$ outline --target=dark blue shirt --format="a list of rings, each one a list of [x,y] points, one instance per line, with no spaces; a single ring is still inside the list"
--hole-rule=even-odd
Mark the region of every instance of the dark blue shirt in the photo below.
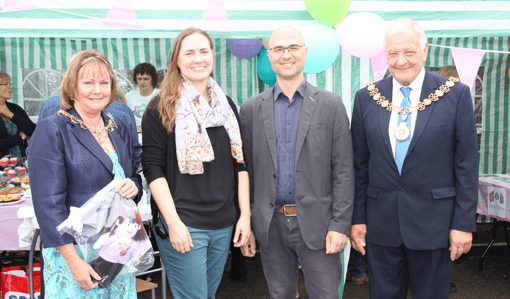
[[[295,156],[296,142],[303,99],[306,85],[305,79],[297,89],[293,96],[292,101],[284,94],[276,83],[274,93],[274,107],[275,129],[277,152],[277,182],[275,208],[285,204],[295,204]]]

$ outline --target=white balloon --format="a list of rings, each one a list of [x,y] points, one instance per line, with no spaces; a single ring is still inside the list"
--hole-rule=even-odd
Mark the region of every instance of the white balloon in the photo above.
[[[353,56],[361,58],[368,58],[376,56],[383,51],[383,41],[384,33],[387,27],[383,19],[379,16],[373,13],[367,12],[358,12],[345,17],[339,25],[335,28],[340,44],[344,50]]]

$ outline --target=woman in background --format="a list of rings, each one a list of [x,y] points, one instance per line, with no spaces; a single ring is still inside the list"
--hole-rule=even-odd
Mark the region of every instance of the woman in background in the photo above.
[[[0,71],[0,115],[3,121],[0,124],[0,158],[6,155],[10,155],[11,158],[18,157],[18,164],[22,165],[22,157],[26,156],[25,152],[27,144],[26,141],[27,136],[31,136],[36,127],[27,114],[21,107],[13,103],[7,102],[7,100],[12,98],[12,92],[13,88],[11,78],[7,73]]]

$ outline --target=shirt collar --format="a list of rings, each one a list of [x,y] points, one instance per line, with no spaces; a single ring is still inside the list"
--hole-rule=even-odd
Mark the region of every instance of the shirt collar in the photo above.
[[[299,86],[296,91],[297,92],[301,95],[302,98],[304,98],[304,96],[306,85],[306,81],[304,78],[302,82]],[[274,101],[276,102],[280,94],[283,94],[283,92],[279,86],[277,82],[275,85],[274,94]]]
[[[422,68],[422,69],[419,74],[413,82],[408,86],[406,87],[410,87],[412,89],[412,93],[415,93],[419,100],[420,94],[421,96],[421,91],[424,80],[425,74],[425,68]],[[400,92],[400,88],[405,86],[401,85],[393,76],[393,92],[394,96],[397,92]],[[411,97],[411,101],[412,101],[414,97]]]

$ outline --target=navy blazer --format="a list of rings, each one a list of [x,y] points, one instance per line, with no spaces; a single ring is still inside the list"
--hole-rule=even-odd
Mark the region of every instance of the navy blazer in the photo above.
[[[472,232],[476,229],[475,219],[477,202],[478,176],[478,156],[475,118],[469,88],[461,83],[456,83],[449,92],[418,113],[414,132],[400,176],[392,152],[388,130],[391,113],[377,104],[370,95],[366,87],[356,93],[351,128],[355,169],[355,200],[353,216],[353,224],[367,224],[367,241],[381,246],[400,246],[403,242],[409,249],[420,250],[430,250],[449,247],[448,237],[450,229]],[[448,79],[426,72],[420,98],[421,101],[445,83]],[[377,82],[376,86],[381,94],[391,101],[392,97],[392,76]]]
[[[53,115],[39,122],[31,140],[28,161],[29,173],[35,213],[41,230],[41,239],[45,248],[63,245],[74,242],[74,238],[68,234],[61,235],[55,228],[68,217],[70,206],[80,207],[97,192],[113,180],[113,164],[110,158],[95,139],[89,130],[83,129],[79,125],[72,122],[66,115]],[[130,133],[124,122],[115,119],[116,126],[113,132],[108,132],[111,141],[119,157],[119,161],[124,170],[126,178],[131,178],[135,183],[139,191],[137,198],[141,196],[142,190],[140,177],[135,173],[140,161],[135,156]],[[106,125],[110,118],[103,110],[102,117]],[[76,110],[70,109],[70,114],[80,118]]]

